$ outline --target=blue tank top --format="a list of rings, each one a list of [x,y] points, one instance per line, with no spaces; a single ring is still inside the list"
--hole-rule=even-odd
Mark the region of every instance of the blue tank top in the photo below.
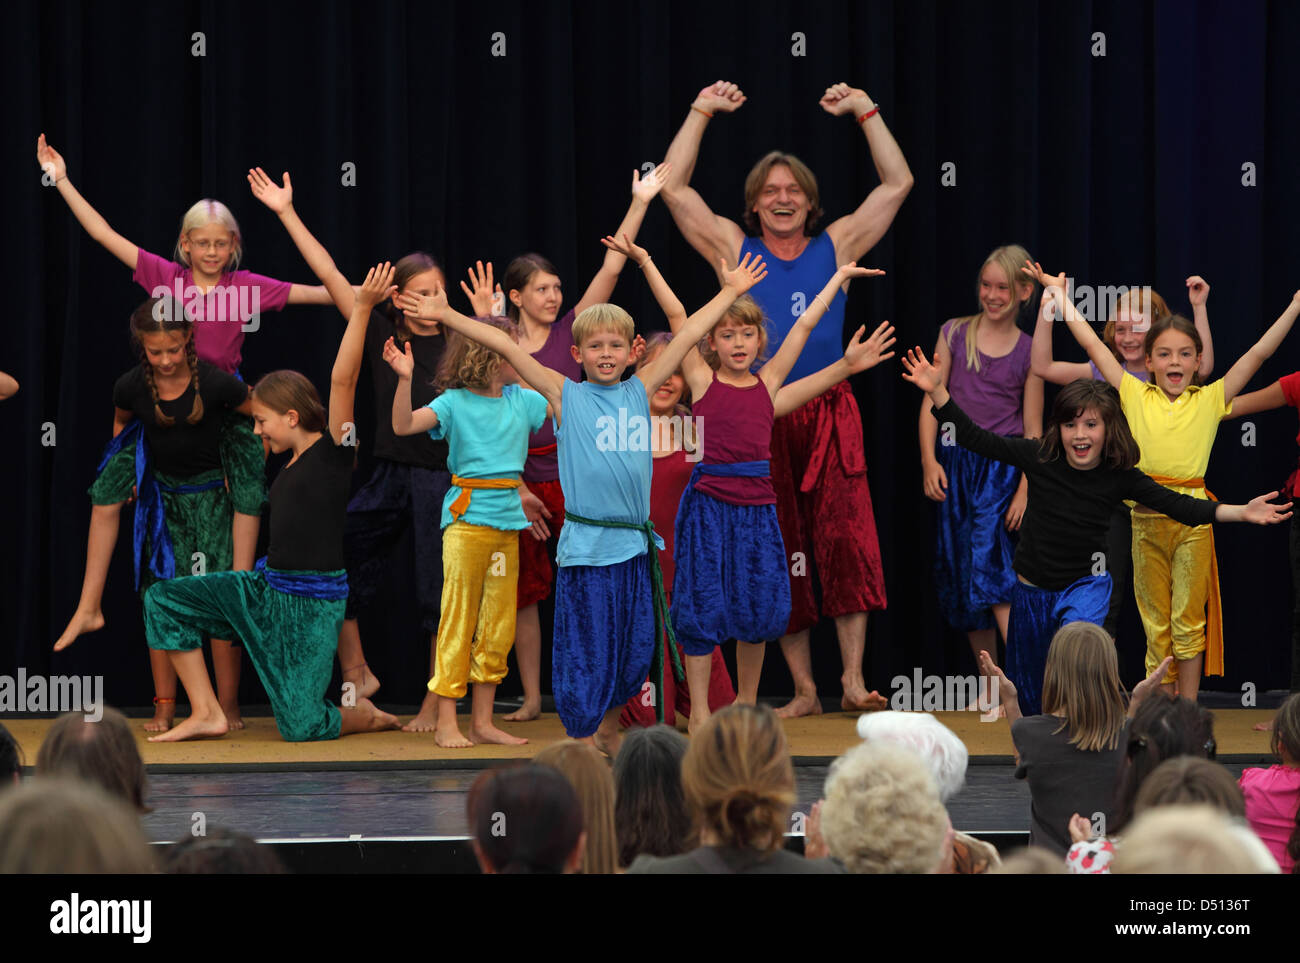
[[[833,241],[824,232],[811,238],[803,252],[793,260],[782,260],[773,256],[759,238],[746,237],[740,249],[741,257],[748,253],[762,255],[767,264],[768,276],[748,292],[768,317],[769,357],[774,354],[799,317],[821,291],[838,268]],[[785,383],[791,383],[842,359],[844,348],[845,295],[840,289],[831,300],[829,309],[813,331]]]

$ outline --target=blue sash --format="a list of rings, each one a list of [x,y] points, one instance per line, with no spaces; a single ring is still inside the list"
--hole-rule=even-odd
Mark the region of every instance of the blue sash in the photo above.
[[[300,597],[334,601],[347,599],[349,592],[346,571],[340,570],[333,572],[290,571],[273,569],[268,566],[265,556],[256,561],[255,571],[263,577],[272,588],[283,593]]]
[[[762,478],[770,476],[770,460],[765,460],[731,463],[711,463],[697,462],[693,469],[689,485],[693,488],[700,475],[710,475],[723,477],[747,477]]]

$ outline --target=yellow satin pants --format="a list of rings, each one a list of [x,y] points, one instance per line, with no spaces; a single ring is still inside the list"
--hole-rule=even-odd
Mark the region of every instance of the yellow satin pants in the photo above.
[[[1132,515],[1132,552],[1134,593],[1147,640],[1146,670],[1149,675],[1171,653],[1175,660],[1163,681],[1172,684],[1178,677],[1177,662],[1192,658],[1206,650],[1207,605],[1212,587],[1211,571],[1214,551],[1210,525],[1188,527],[1166,516],[1134,511]]]
[[[515,636],[519,533],[456,521],[443,530],[444,579],[436,647],[435,672],[427,688],[440,696],[459,699],[467,693],[467,683],[497,684],[506,676],[508,655]]]

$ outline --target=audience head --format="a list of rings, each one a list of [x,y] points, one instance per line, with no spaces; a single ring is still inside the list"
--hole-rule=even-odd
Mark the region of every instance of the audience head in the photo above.
[[[1249,874],[1279,873],[1277,864],[1262,842],[1244,825],[1206,805],[1173,805],[1153,808],[1141,814],[1128,830],[1112,864],[1114,874]]]
[[[938,788],[940,801],[946,804],[963,787],[968,759],[968,751],[960,739],[947,727],[931,714],[919,712],[904,712],[890,710],[863,714],[858,718],[857,729],[859,737],[868,744],[891,743],[911,750],[917,754],[930,771]]]
[[[96,784],[140,812],[149,811],[145,805],[145,768],[130,725],[122,712],[105,706],[100,721],[88,721],[82,713],[67,713],[56,719],[47,732],[36,759],[36,771],[43,776],[70,776]]]
[[[586,873],[612,874],[618,870],[618,846],[614,822],[614,784],[609,764],[604,756],[591,745],[573,740],[565,740],[546,747],[534,757],[535,764],[554,768],[570,783],[578,797],[587,838],[581,871]]]
[[[614,817],[620,866],[628,866],[641,853],[665,858],[694,848],[694,838],[682,786],[682,761],[688,746],[687,739],[670,726],[658,725],[653,727],[632,729],[625,736],[614,763],[615,804]]]
[[[772,852],[782,847],[790,813],[795,800],[793,768],[784,731],[774,712],[766,706],[732,705],[712,715],[691,740],[682,765],[683,790],[703,844]]]
[[[20,783],[23,764],[23,758],[21,748],[14,737],[4,725],[0,722],[0,791]]]
[[[1044,713],[1064,717],[1070,733],[1069,743],[1084,751],[1098,751],[1116,747],[1125,720],[1126,712],[1119,676],[1114,642],[1102,627],[1087,622],[1073,622],[1062,627],[1053,637],[1047,657],[1043,683],[1042,704]]]
[[[898,745],[867,743],[852,747],[834,763],[825,785],[825,798],[821,812],[821,830],[830,855],[854,874],[922,874],[940,871],[951,850],[951,827],[931,772],[914,751]]]
[[[1120,831],[1132,820],[1137,794],[1146,778],[1165,760],[1186,755],[1212,759],[1215,752],[1212,715],[1188,699],[1171,697],[1161,692],[1153,692],[1139,706],[1130,724],[1128,739],[1117,782],[1114,831]]]
[[[187,835],[167,849],[164,859],[163,872],[170,875],[268,875],[285,874],[287,870],[273,848],[241,833],[217,827],[200,836]]]
[[[574,790],[564,776],[551,767],[530,764],[486,771],[474,782],[467,799],[467,814],[473,837],[473,848],[484,873],[521,874],[552,874],[577,872],[581,865],[585,840],[580,803]]]
[[[1230,817],[1245,818],[1245,801],[1237,781],[1222,765],[1196,756],[1178,756],[1161,762],[1142,783],[1134,802],[1134,814],[1138,815],[1151,808],[1170,805],[1208,805]]]
[[[1274,717],[1271,740],[1271,749],[1284,766],[1300,766],[1300,693],[1293,693],[1283,703]],[[1295,823],[1286,850],[1293,863],[1292,873],[1300,874],[1300,809],[1297,809]]]
[[[123,874],[152,873],[156,871],[153,855],[139,824],[138,816],[126,803],[93,784],[70,778],[41,776],[0,795],[0,874]]]

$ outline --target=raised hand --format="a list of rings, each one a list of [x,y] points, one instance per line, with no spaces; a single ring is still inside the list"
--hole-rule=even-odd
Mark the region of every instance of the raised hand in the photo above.
[[[724,287],[730,287],[736,292],[738,296],[743,294],[766,277],[767,273],[766,266],[762,259],[761,255],[747,253],[734,270],[727,270],[725,259],[720,259],[722,266],[722,272]]]
[[[1070,818],[1068,826],[1069,834],[1073,843],[1089,842],[1092,838],[1092,827],[1090,821],[1079,814],[1075,812]]]
[[[875,105],[864,90],[849,87],[846,83],[837,83],[827,88],[819,103],[824,110],[833,115],[851,114],[856,117],[873,109]]]
[[[629,358],[629,363],[635,365],[645,353],[647,343],[642,335],[636,334],[630,347]]]
[[[1167,656],[1144,680],[1134,686],[1130,696],[1130,715],[1144,698],[1162,684],[1173,661],[1173,656]]]
[[[664,185],[672,169],[672,163],[665,161],[657,166],[654,170],[641,179],[640,170],[634,170],[631,189],[633,196],[648,205],[660,191]]]
[[[1053,321],[1058,318],[1063,318],[1063,300],[1064,296],[1062,287],[1053,285],[1045,287],[1040,307],[1043,318],[1048,321]]]
[[[66,163],[60,154],[46,142],[44,134],[38,135],[37,148],[37,157],[38,163],[42,170],[51,176],[55,182],[67,176]]]
[[[290,177],[287,171],[283,173],[283,186],[276,184],[265,172],[262,168],[258,167],[249,170],[247,177],[253,195],[275,213],[281,214],[292,205],[293,192]]]
[[[1280,505],[1272,505],[1270,500],[1277,496],[1280,492],[1274,491],[1251,500],[1244,508],[1242,514],[1242,520],[1255,524],[1263,525],[1276,524],[1290,518],[1292,513],[1288,510],[1293,506],[1290,502]]]
[[[631,241],[625,233],[616,239],[613,235],[602,238],[602,243],[608,248],[631,259],[639,267],[644,267],[644,262],[650,258],[648,252]]]
[[[487,317],[492,315],[494,294],[501,294],[500,284],[496,283],[494,289],[493,265],[490,261],[486,263],[486,270],[483,262],[478,260],[473,268],[467,269],[469,284],[462,280],[459,284],[472,306],[474,317]]]
[[[392,283],[395,269],[389,262],[384,262],[370,269],[362,285],[356,295],[355,303],[363,306],[369,309],[395,294],[397,290],[396,286]]]
[[[1038,262],[1026,259],[1025,266],[1021,267],[1022,272],[1040,283],[1046,290],[1057,286],[1065,293],[1067,286],[1067,279],[1064,271],[1054,277],[1047,273]]]
[[[871,277],[884,276],[886,272],[881,269],[875,269],[858,267],[855,262],[849,262],[838,267],[838,274],[845,280],[862,277]]]
[[[413,376],[414,362],[410,341],[404,342],[404,351],[397,348],[393,337],[389,337],[385,343],[382,355],[384,361],[397,373],[399,377],[408,379]]]
[[[442,321],[443,313],[449,310],[449,306],[445,289],[437,285],[431,295],[419,297],[409,293],[394,296],[394,303],[407,316],[421,320]]]
[[[886,320],[880,324],[870,337],[864,340],[865,326],[860,326],[854,334],[844,353],[844,359],[853,373],[858,373],[869,369],[881,362],[894,356],[894,352],[888,349],[892,347],[896,340],[894,336],[895,328]]]
[[[981,675],[987,676],[996,679],[1000,703],[1005,707],[1018,705],[1018,693],[1014,684],[1006,675],[1002,668],[995,664],[987,651],[981,650],[978,657],[978,664]]]
[[[940,370],[928,361],[921,347],[917,346],[910,350],[900,359],[904,369],[902,377],[927,393],[932,392],[942,385]]]
[[[1206,281],[1200,276],[1190,276],[1185,283],[1187,288],[1190,303],[1194,308],[1206,304],[1210,287]]]
[[[747,99],[737,85],[723,80],[719,80],[700,91],[693,104],[709,113],[726,112],[732,112],[739,108]]]

